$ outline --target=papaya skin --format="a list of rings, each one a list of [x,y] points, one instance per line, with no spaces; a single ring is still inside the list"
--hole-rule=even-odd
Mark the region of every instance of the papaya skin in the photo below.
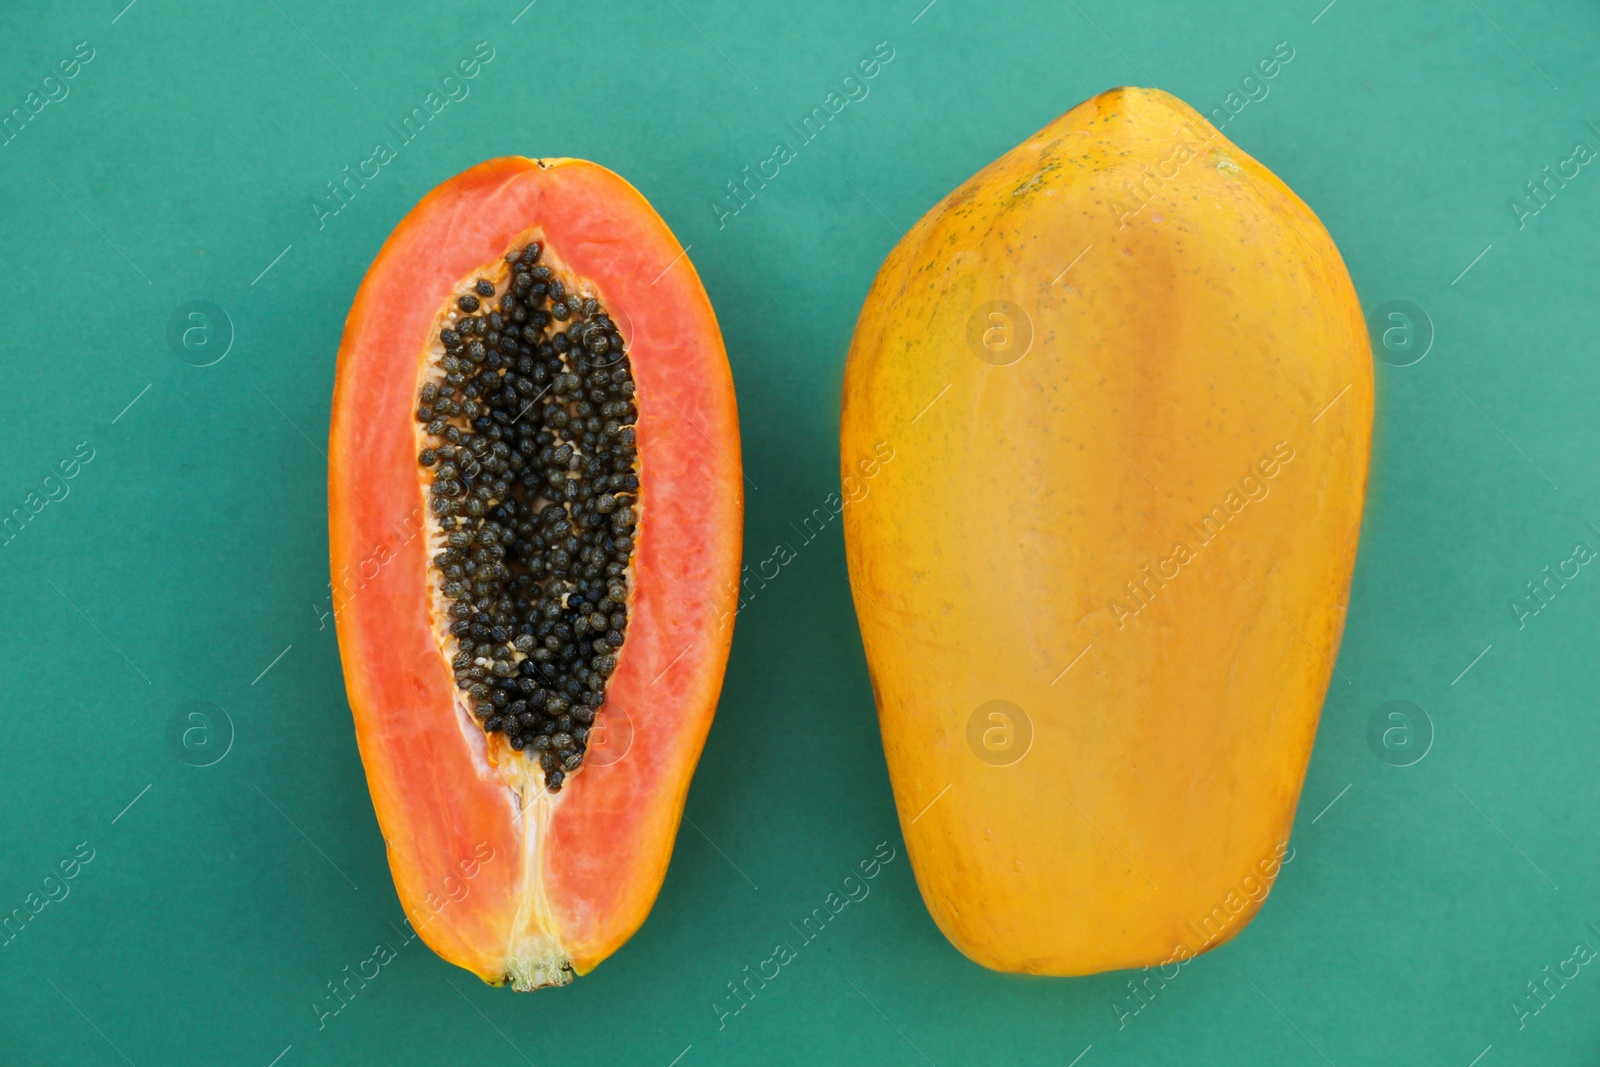
[[[846,557],[898,812],[919,889],[939,929],[969,958],[995,970],[1068,976],[1184,960],[1233,938],[1255,915],[1291,850],[1288,839],[1345,619],[1368,472],[1373,404],[1372,357],[1362,310],[1337,248],[1314,214],[1287,186],[1178,99],[1157,90],[1121,88],[1085,101],[963,184],[922,218],[885,260],[860,315],[845,374],[841,442],[843,470],[887,440],[898,456],[845,512]]]

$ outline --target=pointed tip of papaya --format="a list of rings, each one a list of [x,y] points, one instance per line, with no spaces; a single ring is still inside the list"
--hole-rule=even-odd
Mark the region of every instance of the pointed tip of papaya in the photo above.
[[[1172,99],[1174,95],[1165,90],[1151,86],[1125,85],[1111,88],[1099,94],[1098,99],[1129,97],[1135,99]]]
[[[1176,108],[1187,111],[1192,109],[1186,102],[1172,93],[1158,87],[1129,86],[1116,87],[1105,91],[1088,101],[1102,110],[1109,106],[1146,107],[1153,106],[1168,110]]]
[[[519,944],[508,962],[508,979],[516,991],[523,992],[544,988],[569,984],[577,974],[567,953],[551,939],[540,937],[526,940]]]
[[[1190,105],[1170,92],[1159,88],[1127,85],[1108,89],[1086,100],[1065,114],[1086,111],[1103,120],[1119,115],[1130,119],[1153,111],[1169,113],[1177,112],[1189,117],[1197,114]]]
[[[586,164],[590,166],[599,166],[588,161],[571,157],[537,157],[515,156],[510,158],[524,165],[531,165],[541,170],[548,170],[571,164]]]

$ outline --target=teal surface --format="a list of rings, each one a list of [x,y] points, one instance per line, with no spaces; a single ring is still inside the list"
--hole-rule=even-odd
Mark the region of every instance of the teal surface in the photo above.
[[[12,7],[0,18],[0,250],[12,288],[4,314],[3,666],[6,737],[0,767],[0,1056],[4,1064],[819,1064],[1588,1064],[1600,1051],[1600,787],[1595,626],[1600,615],[1600,419],[1595,418],[1600,119],[1600,10],[1576,0],[1151,4],[673,0],[627,3],[502,0],[463,5],[101,1]],[[739,391],[748,476],[747,558],[759,561],[835,489],[841,372],[855,315],[875,270],[902,231],[957,183],[1084,97],[1127,83],[1165,87],[1202,110],[1237,110],[1223,132],[1282,176],[1321,216],[1343,251],[1380,344],[1374,470],[1348,626],[1282,878],[1259,918],[1234,942],[1189,964],[1149,1000],[1133,1000],[1126,973],[1058,981],[987,973],[950,948],[923,910],[898,833],[835,523],[741,614],[722,700],[663,892],[641,933],[589,977],[530,997],[490,988],[407,941],[360,768],[329,615],[324,450],[336,345],[354,288],[391,227],[426,190],[477,161],[501,154],[589,157],[629,177],[688,245],[721,319]],[[809,942],[794,928],[881,848],[895,857]],[[723,197],[782,142],[793,156],[745,203]],[[729,993],[784,941],[796,956],[742,1002]],[[393,958],[343,1002],[329,993],[383,944]],[[790,127],[833,93],[849,102],[807,143]],[[868,80],[846,78],[874,50],[891,55]],[[1269,80],[1253,75],[1280,47],[1293,55]],[[417,107],[427,115],[404,141],[392,126]],[[335,200],[346,167],[371,176]]]

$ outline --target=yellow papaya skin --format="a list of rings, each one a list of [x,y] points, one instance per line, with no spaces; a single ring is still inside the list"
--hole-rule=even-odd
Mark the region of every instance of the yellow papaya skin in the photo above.
[[[919,888],[938,927],[970,959],[996,970],[1065,976],[1172,963],[1221,944],[1247,925],[1293,852],[1288,838],[1343,627],[1362,514],[1373,418],[1373,365],[1364,317],[1340,254],[1316,216],[1287,186],[1174,96],[1125,87],[1082,103],[955,190],[910,230],[881,267],[856,326],[844,383],[841,455],[849,496],[844,525],[849,572],[898,813]]]

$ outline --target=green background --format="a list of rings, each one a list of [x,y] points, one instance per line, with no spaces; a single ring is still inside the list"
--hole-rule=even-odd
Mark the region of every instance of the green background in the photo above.
[[[1197,4],[836,2],[492,0],[474,5],[97,2],[0,15],[0,114],[10,113],[84,40],[94,58],[0,150],[1,252],[14,288],[4,310],[4,510],[22,508],[84,441],[93,455],[2,548],[6,733],[0,771],[0,915],[25,904],[82,842],[94,857],[0,952],[0,1061],[9,1064],[619,1063],[1126,1064],[1592,1064],[1600,1041],[1600,973],[1587,966],[1519,1027],[1512,1000],[1600,933],[1595,637],[1600,574],[1587,567],[1523,624],[1509,605],[1580,542],[1600,547],[1595,341],[1600,172],[1588,165],[1520,228],[1509,201],[1582,142],[1600,148],[1600,12],[1581,2]],[[358,761],[328,609],[324,447],[336,346],[354,288],[391,227],[428,188],[477,161],[501,154],[585,156],[618,170],[646,193],[686,244],[719,312],[739,391],[748,477],[747,559],[760,560],[837,487],[836,429],[843,362],[860,299],[898,234],[958,182],[1080,100],[1116,84],[1156,84],[1211,112],[1283,41],[1295,55],[1224,131],[1305,197],[1338,240],[1367,311],[1405,299],[1424,360],[1379,368],[1373,479],[1347,629],[1283,875],[1259,919],[1117,1025],[1129,974],[1052,981],[990,973],[963,959],[930,923],[902,853],[835,523],[746,608],[667,882],[645,928],[589,978],[529,997],[487,988],[413,942],[323,1028],[312,1005],[402,922]],[[895,58],[751,203],[720,226],[712,202],[883,41]],[[311,205],[483,40],[495,57],[364,189],[320,227]],[[883,841],[898,857],[741,1012],[720,1022],[714,1005]],[[195,301],[216,305],[197,332],[168,341]],[[1394,700],[1416,704],[1402,732],[1380,736]]]

